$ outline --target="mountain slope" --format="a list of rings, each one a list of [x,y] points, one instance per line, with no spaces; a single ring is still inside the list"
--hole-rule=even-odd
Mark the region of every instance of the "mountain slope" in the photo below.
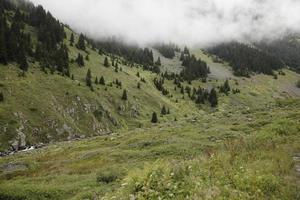
[[[295,171],[293,157],[300,152],[299,122],[300,116],[300,88],[296,88],[296,82],[300,79],[300,75],[285,68],[274,72],[273,76],[262,74],[253,74],[248,78],[235,76],[229,64],[199,49],[190,49],[190,53],[184,55],[188,62],[195,55],[194,67],[198,67],[197,63],[205,61],[210,69],[208,76],[185,81],[178,73],[187,66],[183,66],[178,52],[174,58],[165,58],[157,50],[150,48],[127,47],[113,43],[113,49],[108,53],[111,44],[101,42],[97,43],[63,25],[64,37],[47,54],[42,52],[40,58],[36,57],[38,44],[44,44],[39,37],[39,28],[25,22],[23,31],[31,36],[32,50],[25,53],[28,64],[28,70],[22,70],[18,59],[9,61],[7,65],[0,64],[0,93],[3,93],[4,101],[0,101],[0,152],[9,149],[18,150],[41,143],[46,145],[42,148],[22,151],[0,158],[0,199],[162,199],[299,199],[299,179]],[[218,104],[212,107],[209,99],[212,87],[216,91]],[[150,123],[153,112],[158,114],[158,124]],[[5,11],[11,16],[6,20],[13,22],[16,11]],[[105,85],[95,83],[96,76],[98,81],[103,76]],[[157,58],[161,56],[161,66],[154,66]],[[164,106],[171,114],[162,115]],[[127,92],[127,100],[122,99],[125,88]],[[65,53],[66,48],[68,57],[56,55]],[[155,73],[153,69],[160,69],[162,73]],[[85,50],[79,44],[82,39]],[[118,67],[112,66],[113,62],[118,63]],[[91,71],[91,80],[86,76]],[[27,9],[21,9],[26,15]],[[105,59],[110,66],[105,66]],[[84,67],[78,64],[83,61]],[[74,43],[70,41],[74,35]],[[121,48],[123,53],[117,53]]]

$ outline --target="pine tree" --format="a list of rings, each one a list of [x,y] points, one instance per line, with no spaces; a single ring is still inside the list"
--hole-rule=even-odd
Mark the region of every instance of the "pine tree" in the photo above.
[[[180,61],[184,61],[185,57],[183,52],[182,52],[180,57]]]
[[[158,123],[158,119],[157,114],[156,112],[153,112],[151,122],[154,123]]]
[[[127,99],[128,101],[127,92],[126,90],[123,90],[122,100],[126,101]]]
[[[96,77],[95,80],[95,84],[98,85],[99,84],[98,77]]]
[[[142,83],[138,82],[137,87],[139,89],[141,89],[141,84]]]
[[[24,71],[24,72],[27,71],[29,66],[28,65],[27,59],[25,55],[24,49],[22,47],[19,51],[18,62],[20,66],[20,69]]]
[[[2,92],[0,92],[0,102],[3,102],[4,100],[4,96]]]
[[[7,23],[3,20],[6,20],[1,18],[3,17],[0,17],[0,63],[4,64],[5,66],[7,63],[7,54],[6,43],[5,32],[7,31],[6,28],[5,23]]]
[[[155,65],[160,66],[161,66],[161,60],[159,56],[158,59],[155,63]]]
[[[110,65],[107,57],[105,57],[104,64],[105,67],[110,67]]]
[[[92,70],[88,69],[86,77],[86,84],[88,87],[92,87],[92,78],[91,71]]]
[[[210,93],[209,96],[209,102],[210,102],[212,107],[216,107],[218,105],[218,101],[217,94],[216,90],[213,88]]]
[[[80,34],[78,42],[76,46],[78,49],[85,51],[86,50],[85,43],[85,38],[83,34]]]
[[[161,110],[161,115],[166,115],[167,114],[167,110],[165,106],[163,106]]]
[[[70,39],[70,46],[73,46],[75,41],[74,36],[74,34],[72,32]]]
[[[99,81],[99,84],[104,85],[105,85],[105,81],[103,76],[102,75]]]
[[[76,60],[76,61],[79,66],[84,66],[85,65],[83,57],[79,52]]]
[[[86,55],[85,60],[88,61],[89,61],[89,55]]]

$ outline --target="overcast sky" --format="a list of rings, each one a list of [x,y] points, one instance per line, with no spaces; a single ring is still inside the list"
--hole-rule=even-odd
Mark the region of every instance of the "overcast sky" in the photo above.
[[[45,9],[50,11],[53,15],[79,32],[83,32],[88,35],[97,38],[108,36],[120,36],[130,41],[134,41],[142,44],[146,44],[150,42],[173,42],[178,44],[197,45],[209,45],[213,43],[234,40],[251,40],[272,39],[280,37],[288,31],[300,31],[300,0],[30,0],[35,3],[43,5]]]

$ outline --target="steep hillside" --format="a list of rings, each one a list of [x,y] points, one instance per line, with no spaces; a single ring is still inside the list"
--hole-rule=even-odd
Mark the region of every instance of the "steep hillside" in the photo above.
[[[0,39],[0,87],[0,152],[4,152],[0,158],[0,200],[47,199],[63,200],[70,199],[227,199],[299,199],[299,169],[298,162],[300,150],[300,89],[297,85],[300,75],[286,68],[272,65],[272,57],[268,57],[267,68],[246,58],[258,71],[247,78],[236,75],[233,64],[243,63],[244,57],[232,56],[227,62],[214,55],[199,49],[185,49],[169,52],[169,46],[142,48],[113,41],[94,41],[62,24],[41,7],[34,7],[30,4],[23,4],[18,1],[18,7],[0,0],[1,20]],[[4,42],[8,38],[13,38],[17,42],[10,44]],[[245,56],[248,48],[243,46]],[[252,49],[252,56],[258,52]],[[220,52],[226,52],[226,46]]]

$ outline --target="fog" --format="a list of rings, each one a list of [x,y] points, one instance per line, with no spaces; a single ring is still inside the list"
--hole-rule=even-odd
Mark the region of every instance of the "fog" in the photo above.
[[[69,25],[78,32],[82,32],[93,38],[97,39],[105,37],[115,36],[123,38],[127,41],[136,42],[142,45],[155,42],[171,42],[179,44],[207,46],[212,44],[234,40],[243,41],[256,41],[277,39],[290,32],[300,32],[300,0],[31,0],[36,4],[42,5],[61,21]]]

